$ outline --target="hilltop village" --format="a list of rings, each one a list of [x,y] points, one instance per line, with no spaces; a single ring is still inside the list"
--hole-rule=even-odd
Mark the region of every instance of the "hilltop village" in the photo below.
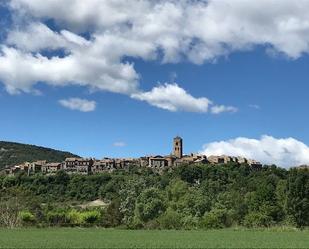
[[[5,170],[6,174],[10,175],[14,175],[20,172],[26,172],[28,175],[37,173],[50,174],[54,174],[58,171],[63,170],[69,174],[82,174],[87,175],[107,172],[111,172],[118,169],[127,169],[131,166],[145,167],[157,170],[162,170],[175,167],[182,165],[203,164],[210,164],[214,165],[219,164],[226,164],[231,162],[239,164],[246,164],[253,168],[259,168],[263,165],[257,161],[240,157],[224,156],[208,156],[197,154],[183,155],[183,139],[178,136],[173,139],[173,151],[170,155],[164,156],[156,155],[158,156],[146,156],[138,158],[104,158],[100,160],[92,158],[80,158],[76,157],[72,158],[67,158],[62,162],[47,162],[46,160],[42,160],[34,162],[25,162],[21,164],[8,167]]]

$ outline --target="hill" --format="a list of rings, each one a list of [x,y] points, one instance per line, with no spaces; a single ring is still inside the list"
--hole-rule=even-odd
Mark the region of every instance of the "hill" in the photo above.
[[[67,157],[79,157],[71,153],[38,146],[18,143],[10,142],[0,141],[0,170],[4,168],[5,166],[9,166],[21,163],[27,161],[31,162],[38,160],[46,160],[50,162],[54,162],[63,161]]]

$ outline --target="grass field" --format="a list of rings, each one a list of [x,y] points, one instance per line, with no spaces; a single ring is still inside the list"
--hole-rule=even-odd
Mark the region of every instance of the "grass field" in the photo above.
[[[79,228],[61,228],[39,229],[30,228],[28,229],[0,229],[0,248],[102,248],[309,248],[309,230],[301,231],[237,230],[191,231],[137,231],[123,230],[101,229],[89,228],[85,229]]]

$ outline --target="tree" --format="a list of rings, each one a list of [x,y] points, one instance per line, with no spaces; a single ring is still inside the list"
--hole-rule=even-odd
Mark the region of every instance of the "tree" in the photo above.
[[[174,201],[176,202],[185,195],[188,191],[188,187],[186,183],[184,181],[176,179],[171,182],[167,188],[167,192],[168,198],[170,201]]]
[[[107,208],[104,218],[103,223],[106,227],[116,227],[120,225],[122,225],[121,224],[123,217],[120,211],[120,203],[119,199],[114,199]]]
[[[230,212],[226,209],[212,209],[210,212],[205,214],[202,221],[202,226],[205,228],[212,229],[216,229],[220,228],[229,227],[232,225],[232,221]]]
[[[150,188],[145,190],[138,196],[136,203],[136,214],[139,219],[144,222],[147,222],[154,219],[158,217],[164,212],[165,208],[164,199],[162,195],[157,188]]]
[[[293,218],[297,226],[300,227],[309,226],[309,169],[292,169],[289,174],[287,188],[287,204],[288,212]]]
[[[123,223],[130,227],[133,223],[134,222],[134,218],[135,206],[137,198],[146,187],[146,183],[144,179],[142,178],[134,178],[129,180],[128,180],[126,185],[119,191],[119,197],[121,202],[120,207],[120,212],[121,212],[123,216]]]
[[[12,228],[16,227],[20,225],[19,213],[21,209],[21,204],[20,206],[18,198],[14,197],[16,198],[11,198],[8,200],[0,199],[0,226],[11,228]]]
[[[182,218],[181,214],[174,210],[170,208],[168,208],[163,215],[159,217],[159,221],[161,228],[166,229],[180,229],[182,226],[181,220]]]

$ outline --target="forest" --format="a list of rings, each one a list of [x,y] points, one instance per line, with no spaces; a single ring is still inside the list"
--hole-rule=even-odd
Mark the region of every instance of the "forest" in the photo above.
[[[137,167],[96,175],[69,175],[61,170],[54,175],[42,175],[38,174],[31,176],[21,174],[14,176],[0,176],[0,226],[7,227],[35,226],[40,227],[58,226],[109,227],[128,229],[216,229],[232,227],[240,227],[259,228],[283,226],[302,228],[309,226],[309,168],[292,168],[288,170],[274,166],[263,166],[260,170],[253,169],[246,164],[240,165],[231,163],[224,165],[196,165],[182,166],[161,172],[157,172],[150,169]],[[103,206],[88,206],[87,203],[99,199],[103,202]]]

